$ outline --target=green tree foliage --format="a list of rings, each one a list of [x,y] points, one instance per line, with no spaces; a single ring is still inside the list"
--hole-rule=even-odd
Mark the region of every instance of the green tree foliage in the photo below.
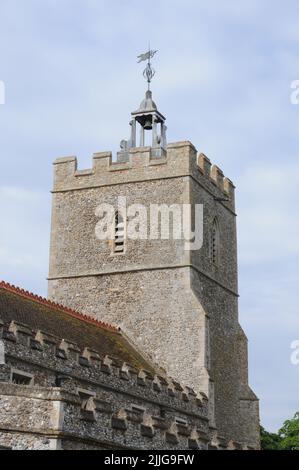
[[[291,420],[287,420],[279,431],[278,434],[282,439],[280,443],[280,449],[285,450],[299,450],[299,412],[297,412]]]
[[[261,426],[261,450],[299,450],[299,412],[297,412],[292,419],[285,421],[282,427],[277,434],[268,432]]]
[[[272,433],[267,432],[262,426],[261,428],[261,449],[264,450],[280,450],[280,444],[282,439],[278,434]]]

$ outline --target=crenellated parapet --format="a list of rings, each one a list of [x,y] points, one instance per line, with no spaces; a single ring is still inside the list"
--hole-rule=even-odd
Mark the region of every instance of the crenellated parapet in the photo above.
[[[182,386],[170,377],[142,369],[137,369],[130,364],[109,356],[102,357],[98,352],[87,347],[83,349],[73,343],[40,330],[34,331],[27,324],[14,321],[7,323],[0,321],[0,340],[4,347],[4,364],[0,365],[0,396],[6,396],[8,401],[13,401],[14,405],[10,408],[16,417],[19,412],[24,414],[24,407],[41,407],[43,413],[51,413],[43,419],[43,426],[36,422],[32,429],[37,433],[50,432],[49,427],[53,420],[51,416],[57,412],[57,403],[62,402],[64,423],[58,431],[62,440],[64,434],[76,439],[112,442],[117,446],[124,447],[128,441],[131,447],[155,449],[206,449],[209,441],[208,398],[202,393],[197,394],[192,389]],[[8,413],[0,422],[0,429],[19,431],[17,422]],[[42,406],[41,401],[49,403]]]
[[[229,179],[225,177],[221,169],[211,163],[209,159],[203,154],[198,154],[196,149],[189,141],[168,144],[166,152],[159,158],[152,154],[152,147],[139,147],[130,149],[127,161],[113,161],[111,152],[94,153],[93,157],[92,168],[85,170],[78,170],[77,157],[59,158],[54,163],[54,192],[68,191],[132,183],[190,176],[214,196],[230,207],[234,209],[234,185]]]
[[[206,179],[206,183],[210,186],[212,184],[217,188],[223,193],[224,193],[229,200],[230,204],[234,204],[235,198],[235,186],[229,178],[225,177],[223,171],[217,166],[212,164],[208,157],[202,153],[200,153],[197,158],[197,162],[199,170]]]
[[[94,446],[112,443],[120,448],[127,448],[127,442],[133,448],[151,449],[234,450],[244,449],[240,443],[229,442],[210,431],[208,415],[208,400],[204,393],[197,393],[162,373],[154,374],[144,369],[137,369],[130,364],[107,355],[103,357],[98,352],[87,347],[82,349],[74,343],[39,330],[35,331],[28,325],[14,321],[5,324],[0,318],[0,339],[4,352],[4,360],[0,368],[0,395],[7,403],[14,402],[10,408],[12,415],[6,413],[0,420],[0,431],[25,432],[25,420],[16,421],[14,417],[20,413],[24,414],[25,407],[36,409],[37,414],[32,414],[33,422],[39,415],[39,405],[44,416],[42,425],[38,422],[31,424],[31,432],[54,435],[62,441],[72,439],[93,442]],[[57,409],[61,412],[64,420],[58,429],[50,429],[53,422],[53,415],[57,417]],[[24,379],[31,379],[27,384],[14,381],[15,374],[19,380],[23,373]]]
[[[187,416],[183,419],[175,417],[175,412],[169,412],[163,417],[159,416],[152,406],[136,409],[133,403],[122,406],[122,403],[107,398],[101,399],[95,396],[91,397],[83,409],[80,395],[73,392],[66,391],[61,388],[29,387],[0,382],[0,398],[6,405],[6,412],[0,415],[0,435],[3,431],[9,439],[10,434],[17,436],[19,432],[27,449],[28,443],[32,441],[26,421],[26,413],[30,412],[31,420],[31,433],[36,436],[42,436],[45,445],[47,436],[60,441],[60,449],[67,449],[70,443],[80,443],[80,450],[86,441],[88,448],[102,448],[129,449],[158,450],[163,449],[176,450],[180,449],[207,450],[209,441],[208,433],[202,431],[198,421]]]
[[[154,374],[144,369],[137,369],[128,363],[107,355],[101,356],[98,352],[87,347],[82,349],[78,345],[40,330],[33,331],[28,325],[12,321],[8,324],[0,323],[0,337],[4,343],[5,365],[10,364],[6,357],[13,357],[32,364],[37,364],[41,367],[50,368],[59,374],[61,383],[68,389],[72,391],[76,381],[89,380],[109,387],[114,386],[116,390],[131,392],[141,398],[158,399],[167,406],[177,406],[186,411],[195,413],[206,418],[208,411],[208,400],[204,394],[194,392],[191,388],[182,386],[171,378],[161,373]],[[37,374],[33,383],[45,385],[41,375]],[[70,377],[74,378],[74,383],[70,383]]]

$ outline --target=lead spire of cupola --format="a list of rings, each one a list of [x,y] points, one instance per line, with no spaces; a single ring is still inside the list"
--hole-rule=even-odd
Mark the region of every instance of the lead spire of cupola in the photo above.
[[[148,86],[145,97],[137,110],[131,113],[133,119],[130,121],[131,131],[131,136],[130,140],[122,140],[120,145],[121,149],[118,153],[118,161],[129,161],[130,150],[137,147],[151,146],[151,156],[156,157],[160,157],[165,156],[167,144],[166,134],[167,128],[165,124],[166,118],[161,114],[152,98],[152,92],[150,88],[152,80],[156,73],[152,65],[151,61],[158,51],[156,50],[151,50],[149,45],[149,50],[145,53],[141,54],[137,57],[139,63],[147,61],[147,65],[143,73],[144,78],[147,80]],[[148,144],[146,138],[146,131],[151,131],[152,135]],[[140,128],[140,140],[137,144],[137,123]]]

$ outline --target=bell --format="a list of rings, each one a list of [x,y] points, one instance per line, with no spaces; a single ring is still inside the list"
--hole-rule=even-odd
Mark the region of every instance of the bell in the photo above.
[[[152,128],[152,121],[151,117],[147,117],[144,126],[145,131],[146,130],[151,130]]]

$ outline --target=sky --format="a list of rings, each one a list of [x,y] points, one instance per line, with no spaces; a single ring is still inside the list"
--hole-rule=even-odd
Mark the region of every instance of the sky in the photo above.
[[[118,0],[0,0],[0,79],[5,85],[5,104],[0,106],[0,278],[45,296],[47,292],[48,256],[51,208],[52,162],[60,156],[78,156],[80,169],[90,168],[93,152],[111,150],[115,153],[121,140],[129,137],[129,113],[136,109],[144,95],[145,83],[136,56],[147,49],[149,41],[159,52],[155,59],[156,76],[153,85],[154,98],[163,114],[167,116],[169,142],[189,140],[223,170],[237,187],[239,263],[240,319],[249,339],[250,384],[260,399],[261,422],[268,430],[275,431],[299,409],[298,397],[299,367],[291,364],[291,343],[299,338],[298,289],[299,274],[298,205],[299,158],[298,151],[299,105],[291,104],[291,83],[299,78],[299,2],[294,0],[180,0],[153,0],[149,2]]]

